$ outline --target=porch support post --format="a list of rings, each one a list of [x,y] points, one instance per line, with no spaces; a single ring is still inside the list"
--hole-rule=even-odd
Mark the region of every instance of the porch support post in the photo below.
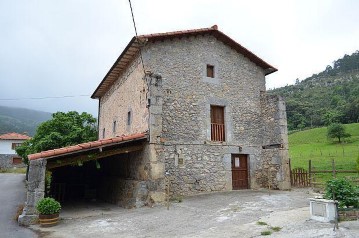
[[[47,161],[42,158],[38,159],[29,161],[29,168],[27,186],[27,200],[24,208],[22,213],[18,219],[18,223],[21,225],[27,226],[38,222],[38,214],[36,209],[36,205],[38,201],[44,197],[45,193],[45,177],[46,167]]]

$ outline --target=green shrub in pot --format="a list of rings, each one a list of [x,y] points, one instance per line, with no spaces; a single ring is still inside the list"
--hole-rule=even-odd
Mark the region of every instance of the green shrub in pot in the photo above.
[[[60,213],[61,207],[60,203],[55,200],[55,199],[47,197],[40,200],[39,201],[36,206],[36,208],[40,214],[44,215],[48,215]]]

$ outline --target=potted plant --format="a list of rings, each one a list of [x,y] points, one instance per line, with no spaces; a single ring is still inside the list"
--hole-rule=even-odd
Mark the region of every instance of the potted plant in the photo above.
[[[48,198],[43,198],[37,203],[36,208],[39,213],[39,217],[40,225],[45,226],[52,226],[57,224],[59,219],[59,213],[61,209],[61,207],[60,203],[55,200],[55,199],[47,197]]]

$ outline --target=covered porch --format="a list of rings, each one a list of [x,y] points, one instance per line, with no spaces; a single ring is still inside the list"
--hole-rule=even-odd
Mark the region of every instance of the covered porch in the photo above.
[[[93,205],[93,203],[108,203],[126,208],[139,207],[155,202],[161,201],[164,197],[163,186],[164,167],[153,158],[153,149],[148,142],[147,134],[142,133],[132,135],[100,140],[43,152],[28,156],[30,161],[27,192],[27,202],[22,215],[19,218],[19,224],[32,224],[36,222],[37,218],[36,204],[42,197],[52,197],[59,201],[63,206],[72,206],[76,204],[80,206]]]

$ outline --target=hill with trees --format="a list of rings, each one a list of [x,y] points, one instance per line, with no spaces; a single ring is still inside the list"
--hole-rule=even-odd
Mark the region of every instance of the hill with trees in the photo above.
[[[39,124],[50,119],[52,114],[47,112],[32,110],[28,109],[0,106],[0,134],[9,133],[9,132],[26,133],[33,137]]]
[[[318,127],[328,125],[336,122],[346,124],[359,122],[359,50],[351,55],[345,55],[344,57],[333,62],[333,66],[329,65],[321,72],[305,79],[302,82],[297,79],[295,85],[291,85],[271,90],[269,90],[269,93],[281,95],[285,98],[287,109],[288,127],[289,131],[300,130],[306,128]]]

